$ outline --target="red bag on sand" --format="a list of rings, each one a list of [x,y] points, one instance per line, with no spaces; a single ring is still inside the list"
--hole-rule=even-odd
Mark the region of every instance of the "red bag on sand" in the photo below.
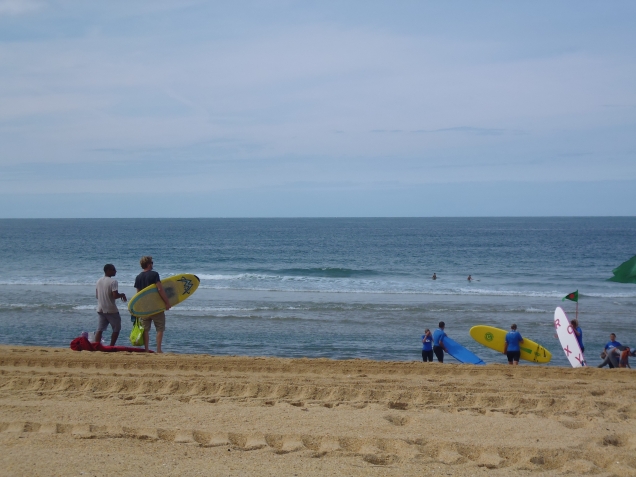
[[[86,338],[81,336],[71,341],[70,348],[76,351],[89,351],[112,352],[124,351],[131,352],[145,352],[144,348],[129,347],[121,346],[106,346],[99,343],[92,343]],[[147,351],[151,353],[154,351]]]

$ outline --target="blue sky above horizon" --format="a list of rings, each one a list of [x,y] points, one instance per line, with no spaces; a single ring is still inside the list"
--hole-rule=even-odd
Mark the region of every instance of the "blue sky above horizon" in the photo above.
[[[199,197],[196,216],[483,215],[578,215],[634,215],[636,211],[636,159],[636,28],[636,3],[576,1],[294,2],[111,1],[107,2],[0,0],[0,216],[106,216],[100,201],[111,199],[123,207],[153,191],[157,202],[118,213],[122,216],[161,216],[181,196]],[[457,200],[416,207],[426,190],[451,191]],[[502,207],[517,190],[524,197]],[[571,213],[573,196],[581,207]],[[321,200],[321,193],[339,200]],[[620,204],[612,192],[620,189]],[[205,200],[217,201],[206,210]]]

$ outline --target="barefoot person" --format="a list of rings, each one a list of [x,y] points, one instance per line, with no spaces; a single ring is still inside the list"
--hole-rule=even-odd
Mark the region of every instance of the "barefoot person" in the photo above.
[[[117,298],[126,303],[126,295],[118,292],[118,281],[112,278],[116,275],[116,267],[112,264],[106,264],[103,269],[105,274],[97,281],[96,288],[96,298],[98,302],[97,309],[98,317],[98,327],[95,336],[94,342],[101,343],[102,333],[107,329],[109,324],[112,329],[112,333],[110,343],[114,347],[121,329],[121,317],[115,302]]]
[[[504,352],[507,356],[508,361],[510,365],[518,365],[520,357],[520,344],[524,342],[524,341],[521,335],[517,330],[517,325],[512,323],[511,327],[511,331],[507,333],[505,339]]]
[[[424,335],[422,335],[422,354],[423,362],[433,362],[433,337],[429,329],[427,328]]]
[[[445,326],[445,322],[441,321],[438,325],[439,327],[433,334],[433,351],[438,360],[438,362],[443,363],[444,357],[444,351],[448,352],[443,341],[446,336],[447,336],[444,330]]]
[[[610,337],[610,341],[606,344],[602,353],[601,354],[601,358],[604,361],[597,367],[601,368],[607,365],[611,368],[617,368],[619,365],[620,353],[618,348],[622,346],[620,342],[616,341],[616,334],[611,332]]]
[[[140,259],[140,265],[143,270],[136,278],[134,286],[138,292],[151,285],[156,285],[159,294],[164,302],[167,311],[171,308],[168,298],[161,283],[159,274],[153,270],[153,260],[151,256],[145,256]],[[154,321],[156,332],[157,353],[162,353],[161,347],[163,335],[165,328],[165,313],[161,312],[153,315],[141,318],[144,331],[144,345],[147,352],[149,349],[149,333],[151,326]]]

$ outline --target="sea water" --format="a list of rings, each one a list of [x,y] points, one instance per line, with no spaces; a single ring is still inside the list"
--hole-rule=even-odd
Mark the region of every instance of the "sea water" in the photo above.
[[[446,321],[446,333],[490,363],[506,363],[505,357],[472,341],[468,329],[478,323],[505,328],[516,322],[522,335],[538,342],[553,352],[552,365],[569,366],[554,334],[553,312],[560,305],[574,319],[575,303],[560,299],[578,289],[580,294],[579,311],[588,361],[594,365],[610,332],[616,333],[621,343],[636,346],[636,285],[608,282],[612,269],[636,253],[636,217],[622,218],[422,218],[286,219],[152,219],[0,220],[0,343],[65,347],[83,331],[94,331],[97,324],[95,284],[107,262],[116,265],[120,291],[132,297],[141,255],[153,255],[155,269],[163,278],[178,273],[194,273],[202,280],[198,291],[189,299],[168,312],[163,348],[166,352],[289,357],[366,358],[381,360],[421,360],[421,336],[425,328],[435,329],[440,320]],[[119,303],[124,325],[118,343],[125,345],[132,326],[125,304]]]

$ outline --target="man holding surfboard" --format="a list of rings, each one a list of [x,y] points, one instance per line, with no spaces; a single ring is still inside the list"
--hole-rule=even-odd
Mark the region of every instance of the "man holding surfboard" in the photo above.
[[[445,326],[445,322],[441,321],[438,325],[439,327],[433,334],[433,351],[438,360],[438,362],[443,363],[444,357],[444,351],[447,351],[443,341],[447,335],[444,331]]]
[[[159,274],[153,270],[153,260],[152,256],[143,256],[140,260],[140,264],[143,270],[136,278],[134,286],[138,293],[142,290],[151,285],[155,285],[159,294],[165,305],[165,310],[169,310],[171,307],[168,297],[161,283]],[[165,328],[165,313],[162,311],[153,315],[143,317],[142,322],[144,330],[144,342],[145,350],[149,351],[149,332],[151,327],[151,323],[154,322],[156,331],[157,353],[162,353],[161,347],[163,335]]]
[[[520,344],[524,342],[524,341],[521,335],[517,330],[517,325],[512,323],[511,327],[511,331],[506,335],[505,339],[504,352],[507,356],[508,361],[510,365],[518,365],[520,357],[521,351]]]

